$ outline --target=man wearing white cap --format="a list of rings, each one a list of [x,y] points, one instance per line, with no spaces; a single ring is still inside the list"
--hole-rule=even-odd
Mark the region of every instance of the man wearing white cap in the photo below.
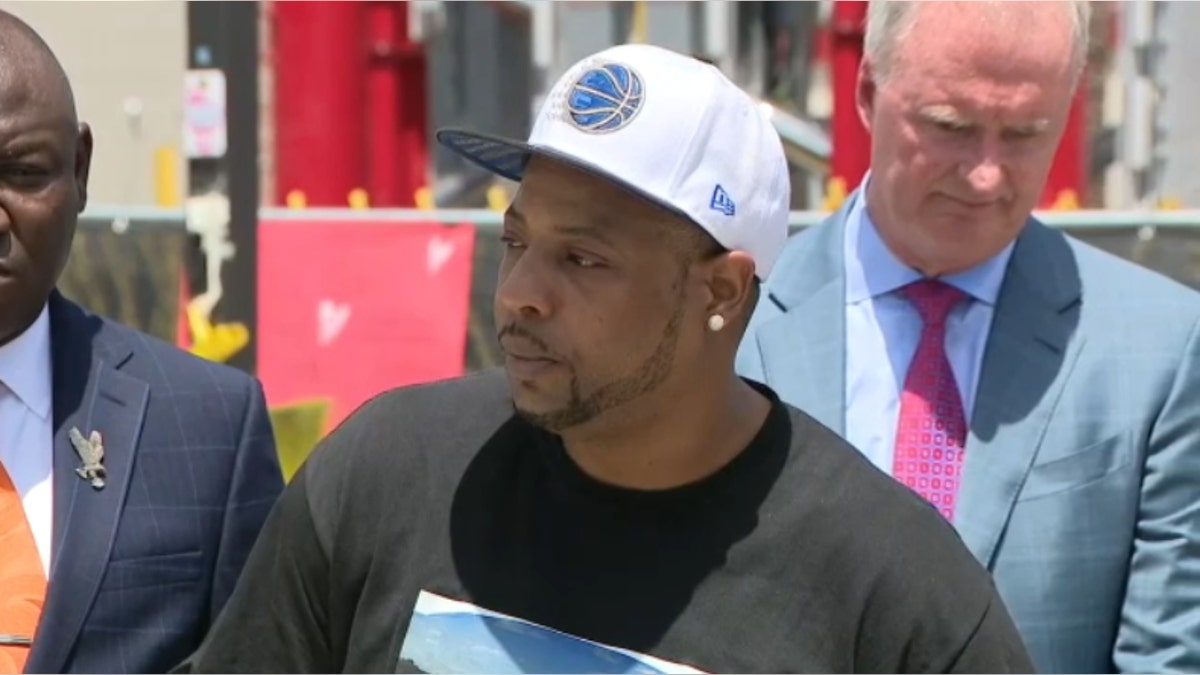
[[[787,236],[788,173],[779,139],[755,103],[710,65],[652,46],[620,46],[576,63],[553,88],[526,144],[453,129],[439,132],[440,142],[496,173],[523,183],[504,220],[505,255],[494,302],[505,369],[383,394],[365,405],[327,439],[293,481],[265,528],[230,604],[184,671],[393,672],[1027,672],[1032,665],[988,576],[934,509],[880,472],[831,432],[734,373],[734,355],[759,291]]]

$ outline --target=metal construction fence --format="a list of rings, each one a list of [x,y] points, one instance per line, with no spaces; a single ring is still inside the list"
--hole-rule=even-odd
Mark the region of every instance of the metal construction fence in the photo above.
[[[183,211],[156,208],[95,206],[83,214],[71,258],[60,285],[64,292],[92,310],[173,342],[179,310],[178,286],[188,240]],[[1038,214],[1044,221],[1098,247],[1200,290],[1200,210],[1166,211],[1058,211]],[[470,370],[498,363],[490,301],[502,252],[499,237],[501,214],[490,210],[295,209],[261,209],[260,218],[274,220],[327,220],[331,223],[373,223],[379,227],[403,227],[407,224],[438,222],[450,227],[472,224],[476,227],[465,365]],[[821,221],[827,214],[815,212],[794,212],[791,225],[797,230]],[[340,259],[330,264],[353,264]]]

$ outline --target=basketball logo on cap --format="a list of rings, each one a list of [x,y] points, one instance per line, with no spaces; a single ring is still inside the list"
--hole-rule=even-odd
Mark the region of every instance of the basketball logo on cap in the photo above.
[[[568,117],[575,127],[590,133],[601,133],[615,131],[625,126],[636,116],[642,105],[644,95],[642,79],[633,70],[621,64],[611,63],[587,71],[572,85],[567,95],[567,107]]]

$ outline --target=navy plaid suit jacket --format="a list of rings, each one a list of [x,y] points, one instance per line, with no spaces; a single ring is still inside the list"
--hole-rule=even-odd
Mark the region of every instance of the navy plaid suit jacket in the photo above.
[[[283,483],[263,394],[257,380],[237,370],[191,356],[170,345],[91,314],[55,293],[50,302],[54,426],[53,537],[48,595],[27,667],[27,672],[165,672],[194,650],[229,596],[267,514],[281,492]],[[74,472],[81,462],[67,435],[73,427],[86,436],[94,430],[102,433],[107,484],[96,490]]]

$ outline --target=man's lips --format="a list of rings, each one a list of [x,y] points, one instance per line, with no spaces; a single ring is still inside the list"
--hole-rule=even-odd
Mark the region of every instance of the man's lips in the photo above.
[[[518,335],[512,334],[501,336],[499,340],[501,351],[507,356],[523,360],[536,361],[540,360],[553,361],[558,361],[551,356],[548,347],[537,340],[524,338]]]
[[[524,350],[505,348],[502,346],[503,353],[508,357],[525,361],[545,361],[556,362],[557,360],[542,353],[532,350]]]
[[[959,198],[952,195],[943,193],[942,196],[946,199],[959,206],[965,208],[972,210],[982,210],[993,206],[999,203],[995,200],[980,201],[976,200]]]
[[[510,375],[520,380],[533,380],[560,366],[560,362],[548,358],[536,357],[529,358],[506,352],[505,367]]]

